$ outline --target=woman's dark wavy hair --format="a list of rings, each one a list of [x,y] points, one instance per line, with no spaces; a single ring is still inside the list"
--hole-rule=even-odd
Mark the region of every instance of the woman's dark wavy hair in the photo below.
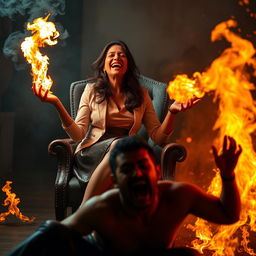
[[[94,77],[93,77],[96,81],[95,87],[94,89],[97,96],[97,103],[99,104],[105,100],[108,100],[112,93],[107,74],[103,71],[106,55],[109,49],[114,45],[120,45],[124,51],[126,55],[128,63],[127,71],[124,76],[123,86],[122,86],[121,90],[126,96],[125,106],[128,111],[132,112],[134,108],[139,107],[142,103],[143,98],[142,93],[141,87],[138,80],[139,71],[136,65],[133,57],[127,45],[122,41],[118,40],[116,41],[112,41],[107,44],[102,51],[97,59],[93,62],[92,66],[94,70]]]

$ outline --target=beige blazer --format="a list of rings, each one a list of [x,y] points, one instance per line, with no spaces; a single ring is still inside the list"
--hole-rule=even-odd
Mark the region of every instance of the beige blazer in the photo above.
[[[88,83],[86,86],[81,98],[77,115],[75,120],[70,126],[66,127],[62,126],[72,140],[79,142],[76,152],[97,142],[100,138],[105,132],[106,128],[106,119],[107,103],[108,102],[104,101],[100,104],[96,103],[96,96],[93,89],[95,83]],[[143,88],[143,102],[141,106],[134,109],[134,122],[129,132],[129,135],[135,135],[141,127],[142,124],[144,124],[150,137],[155,143],[160,145],[164,143],[168,143],[169,141],[170,134],[164,134],[159,132],[159,128],[161,124],[156,114],[150,97],[146,88]],[[89,129],[90,125],[92,127]]]

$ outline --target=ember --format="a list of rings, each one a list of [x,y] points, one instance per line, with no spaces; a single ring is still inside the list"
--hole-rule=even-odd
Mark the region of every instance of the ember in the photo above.
[[[16,194],[15,193],[11,193],[11,188],[10,184],[13,182],[9,181],[6,181],[6,184],[3,186],[2,191],[6,193],[7,197],[4,202],[3,204],[4,206],[8,206],[8,211],[3,213],[0,213],[0,223],[5,221],[6,217],[7,216],[11,214],[14,215],[22,221],[31,223],[32,222],[35,220],[35,217],[29,218],[25,216],[22,214],[17,206],[20,202],[20,198],[16,198]]]

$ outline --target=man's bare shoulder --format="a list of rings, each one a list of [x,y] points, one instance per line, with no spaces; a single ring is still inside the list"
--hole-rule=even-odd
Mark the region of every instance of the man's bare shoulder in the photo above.
[[[173,218],[178,218],[178,219],[182,216],[184,219],[186,216],[190,211],[195,199],[197,198],[198,193],[198,189],[195,185],[188,183],[184,182],[168,181],[159,181],[159,192],[160,206],[165,212],[169,211]],[[173,207],[175,204],[176,214],[172,213],[173,211]],[[175,216],[178,215],[179,217]]]
[[[117,204],[119,201],[119,190],[117,189],[111,189],[100,195],[96,196],[93,197],[86,202],[80,207],[86,211],[87,210],[91,210],[95,211],[96,210],[98,211],[99,208],[110,208],[113,204]]]
[[[115,206],[120,204],[119,195],[119,189],[113,189],[108,191],[101,195],[93,197],[87,201],[73,214],[69,216],[69,217],[62,221],[62,224],[66,225],[76,230],[85,235],[96,229],[100,225],[105,222],[107,218],[112,215],[114,210],[119,207]]]
[[[192,193],[192,194],[198,190],[198,188],[194,185],[190,183],[184,182],[172,181],[168,181],[164,180],[162,181],[158,181],[158,185],[160,194],[162,197],[176,196],[174,197],[187,196],[188,196],[188,193]]]
[[[177,181],[165,180],[159,180],[158,183],[159,188],[163,188],[176,189],[188,187],[193,186],[195,185],[189,184],[191,183]]]

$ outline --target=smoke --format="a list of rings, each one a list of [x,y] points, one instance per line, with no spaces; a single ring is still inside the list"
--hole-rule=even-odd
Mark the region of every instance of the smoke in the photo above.
[[[65,0],[9,0],[0,0],[0,17],[8,17],[13,20],[18,16],[22,16],[27,17],[27,21],[24,25],[23,31],[16,31],[10,34],[6,40],[4,44],[3,51],[4,55],[11,59],[14,63],[17,70],[24,69],[26,65],[25,60],[22,56],[20,48],[20,45],[24,38],[31,34],[26,30],[26,26],[28,22],[32,22],[35,18],[47,16],[50,13],[49,21],[54,21],[56,16],[65,14]],[[56,23],[56,27],[60,34],[59,40],[65,40],[68,36],[68,32],[63,27],[60,23]]]
[[[5,16],[10,18],[13,19],[15,15],[19,14],[23,16],[25,15],[29,15],[30,20],[39,17],[48,13],[52,13],[50,14],[55,17],[55,16],[59,14],[62,15],[64,14],[65,6],[65,0],[57,0],[59,1],[51,0],[0,0],[0,16]]]

